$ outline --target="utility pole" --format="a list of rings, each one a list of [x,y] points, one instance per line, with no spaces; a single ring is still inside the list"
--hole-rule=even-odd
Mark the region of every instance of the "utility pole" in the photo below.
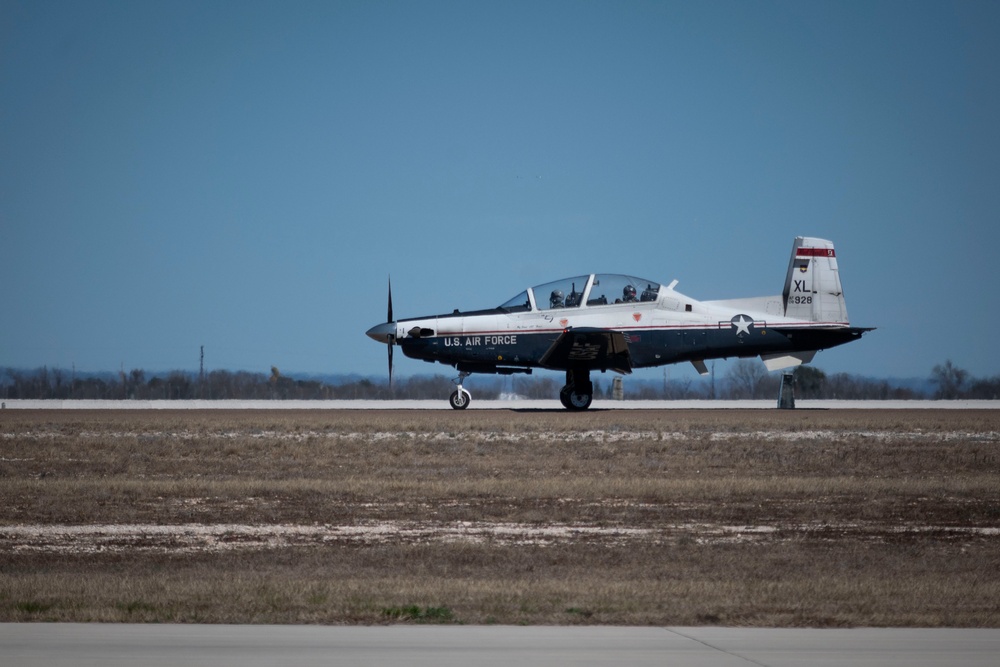
[[[204,400],[204,345],[200,345],[200,361],[199,384],[199,397]]]

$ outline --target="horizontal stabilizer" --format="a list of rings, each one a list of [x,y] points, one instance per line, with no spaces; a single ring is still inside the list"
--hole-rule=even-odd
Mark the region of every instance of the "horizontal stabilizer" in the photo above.
[[[817,352],[813,350],[811,351],[800,351],[782,354],[778,354],[760,355],[768,371],[775,371],[798,366],[802,364],[811,362]]]

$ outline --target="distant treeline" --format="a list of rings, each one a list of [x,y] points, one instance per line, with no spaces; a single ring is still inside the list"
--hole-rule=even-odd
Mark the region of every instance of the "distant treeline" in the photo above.
[[[181,371],[148,375],[140,369],[116,373],[82,374],[44,367],[28,371],[8,368],[0,370],[0,397],[7,399],[53,399],[216,400],[231,399],[248,400],[443,399],[455,389],[451,379],[442,375],[399,378],[393,381],[354,376],[300,377],[284,376],[273,366],[270,374],[241,371],[216,370],[203,374]],[[874,379],[843,373],[828,375],[813,366],[801,366],[795,370],[796,396],[801,399],[885,400],[927,399],[1000,399],[1000,376],[978,380],[948,361],[933,368],[929,381],[933,392],[895,385],[887,380]],[[777,397],[781,374],[767,372],[758,360],[739,360],[720,378],[711,377],[694,380],[644,380],[624,378],[625,399],[768,399]],[[480,401],[508,396],[538,399],[555,399],[564,381],[559,373],[542,373],[530,376],[474,376],[465,383]],[[595,376],[595,399],[612,397],[612,374]]]

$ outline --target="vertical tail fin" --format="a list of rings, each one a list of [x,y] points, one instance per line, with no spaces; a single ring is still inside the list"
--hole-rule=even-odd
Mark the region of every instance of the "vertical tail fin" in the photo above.
[[[832,242],[818,238],[796,237],[794,241],[783,293],[785,316],[807,321],[846,325],[849,321],[842,289],[834,246]]]

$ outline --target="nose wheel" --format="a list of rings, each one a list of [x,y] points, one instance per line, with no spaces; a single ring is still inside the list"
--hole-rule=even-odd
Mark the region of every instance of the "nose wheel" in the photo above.
[[[457,389],[449,396],[449,402],[452,408],[458,410],[465,410],[471,402],[471,394],[462,387],[462,381],[472,373],[461,371],[458,377],[452,381],[457,385]]]
[[[450,394],[449,402],[452,408],[458,410],[462,410],[468,407],[468,406],[471,401],[471,395],[465,389],[459,389]]]

